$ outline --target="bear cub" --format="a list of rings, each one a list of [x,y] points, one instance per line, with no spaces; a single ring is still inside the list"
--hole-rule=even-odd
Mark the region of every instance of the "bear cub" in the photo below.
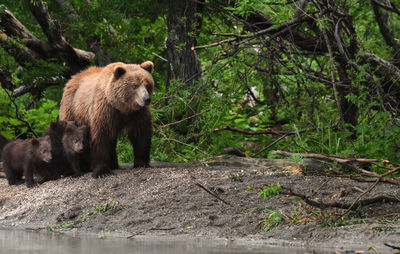
[[[59,121],[55,122],[52,122],[44,135],[49,135],[51,139],[53,160],[49,166],[52,168],[57,170],[58,174],[56,178],[63,176],[71,176],[76,177],[83,174],[82,170],[86,171],[88,167],[84,162],[89,159],[85,157],[88,147],[88,131],[86,126],[77,126],[74,121]]]
[[[27,187],[31,188],[36,184],[33,177],[33,173],[35,172],[44,177],[48,176],[49,172],[42,167],[43,163],[49,163],[52,159],[50,136],[46,136],[45,137],[23,140],[15,140],[8,143],[4,148],[2,154],[3,166],[9,185],[22,184],[22,176],[24,176]]]
[[[85,163],[85,161],[88,161],[88,131],[86,126],[77,126],[74,121],[68,121],[65,129],[64,134],[62,137],[63,153],[69,164],[68,173],[75,177],[81,176],[84,172],[88,172],[89,168]]]

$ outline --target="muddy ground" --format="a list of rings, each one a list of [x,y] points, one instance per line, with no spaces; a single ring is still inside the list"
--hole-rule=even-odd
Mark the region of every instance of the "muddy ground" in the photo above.
[[[310,197],[315,201],[324,203],[341,202],[350,203],[364,191],[369,189],[373,183],[353,181],[347,178],[329,177],[320,173],[329,166],[307,160],[303,161],[301,167],[293,161],[278,159],[256,159],[222,156],[201,161],[183,164],[152,162],[152,168],[131,169],[125,164],[111,176],[100,179],[93,179],[90,174],[77,178],[64,178],[54,181],[50,181],[29,190],[25,185],[8,186],[6,179],[0,177],[0,228],[17,229],[51,230],[75,235],[96,234],[102,237],[176,236],[195,237],[269,245],[324,247],[333,250],[366,250],[372,246],[382,253],[393,253],[395,250],[385,245],[400,246],[400,202],[382,202],[364,207],[347,219],[336,223],[329,220],[329,215],[345,211],[341,209],[319,209],[310,206],[300,199],[286,194],[282,194],[266,200],[256,194],[266,186],[278,182],[283,186]],[[400,197],[400,187],[380,182],[373,190],[365,195],[362,199],[374,197],[385,194],[396,198]],[[272,218],[271,210],[279,212],[282,222],[266,232],[263,219]],[[227,203],[221,201],[207,192],[204,187]]]

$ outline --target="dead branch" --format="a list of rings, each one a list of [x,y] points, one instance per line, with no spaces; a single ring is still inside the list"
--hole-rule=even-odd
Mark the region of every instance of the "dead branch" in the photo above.
[[[383,244],[393,249],[395,249],[400,250],[400,246],[398,246],[392,245],[388,243],[385,243]]]
[[[331,168],[328,170],[340,177],[346,177],[352,180],[359,182],[374,182],[377,180],[374,178],[369,178],[361,177],[353,175],[343,174],[343,172],[341,172],[335,169]],[[382,183],[386,183],[394,185],[400,185],[400,182],[393,179],[382,177],[381,180]]]
[[[377,0],[371,0],[372,3],[377,5],[381,7],[386,10],[393,12],[394,12],[399,15],[400,15],[400,8],[399,10],[393,2],[390,2],[391,7]]]
[[[271,143],[267,146],[255,153],[254,156],[256,156],[262,152],[263,152],[271,147],[280,141],[280,140],[284,139],[287,135],[285,135],[287,134],[283,135],[278,138]]]
[[[57,58],[60,63],[67,63],[70,69],[67,72],[66,77],[77,72],[87,66],[94,58],[94,53],[74,48],[68,43],[62,35],[61,27],[55,20],[51,18],[48,12],[47,5],[40,1],[28,1],[29,8],[41,27],[48,40],[41,40],[34,36],[9,10],[4,10],[0,15],[0,27],[5,30],[0,35],[0,42],[5,48],[10,55],[12,55],[21,66],[25,66],[25,62],[34,62],[39,59]],[[16,37],[20,39],[22,43],[13,40],[12,37]]]
[[[196,187],[197,186],[201,188],[214,197],[226,204],[232,206],[232,204],[231,204],[220,197],[209,190],[205,187],[199,183],[196,183]]]
[[[224,36],[234,36],[234,38],[227,39],[216,42],[211,44],[199,46],[192,47],[191,49],[193,50],[202,49],[210,47],[213,47],[243,39],[250,39],[259,37],[266,34],[271,34],[275,36],[280,32],[285,31],[292,27],[302,23],[310,19],[309,17],[306,17],[302,19],[298,19],[287,22],[277,27],[272,26],[262,30],[260,30],[251,34],[221,34]]]
[[[335,69],[334,67],[335,63],[331,46],[325,27],[324,29],[323,27],[322,32],[323,36],[326,43],[326,44],[331,61],[330,62],[330,76],[332,84],[333,92],[336,104],[338,109],[340,121],[343,123],[344,123],[344,117],[341,105],[338,96],[339,98],[335,80]]]
[[[371,191],[376,187],[380,180],[380,178],[378,178],[370,187],[369,189],[361,193],[352,203],[347,209],[347,210],[342,213],[341,217],[346,216],[353,208],[357,208],[358,205],[356,206],[363,196],[370,192]]]
[[[326,202],[314,200],[301,193],[298,193],[287,187],[283,187],[282,195],[283,194],[284,194],[292,196],[296,196],[302,198],[304,202],[312,206],[325,209],[328,208],[334,208],[332,207],[351,210],[356,210],[360,205],[362,206],[369,205],[382,202],[384,201],[387,202],[400,202],[400,199],[397,198],[393,196],[385,195],[387,194],[378,195],[374,197],[365,199],[362,200],[358,199],[351,203],[341,202]]]
[[[49,13],[47,4],[41,1],[37,1],[33,2],[28,0],[28,4],[31,11],[34,16],[40,25],[43,31],[47,38],[52,50],[57,55],[60,60],[63,60],[68,63],[73,69],[78,68],[76,71],[80,70],[87,66],[94,58],[94,53],[78,49],[73,48],[65,39],[62,35],[61,27],[55,20],[51,18]]]
[[[367,61],[371,61],[382,68],[384,73],[387,77],[391,77],[395,79],[396,81],[400,81],[400,69],[388,61],[383,59],[376,55],[372,53],[365,53],[365,56],[363,57],[362,58]]]
[[[216,128],[215,127],[214,132],[223,131],[221,130],[226,130],[234,132],[236,132],[249,135],[261,135],[265,134],[280,135],[293,135],[297,133],[293,132],[290,132],[274,130],[270,129],[255,131],[251,131],[228,126],[222,126],[224,127]]]
[[[288,157],[295,156],[299,156],[305,158],[311,158],[318,159],[326,161],[335,162],[346,165],[347,166],[356,170],[357,170],[366,175],[376,177],[380,177],[377,173],[366,170],[350,163],[352,162],[371,163],[380,161],[377,159],[355,158],[341,158],[337,156],[332,156],[320,154],[312,153],[305,154],[299,153],[293,153],[277,150],[270,153],[276,155],[280,155]]]
[[[393,56],[396,61],[399,57],[400,49],[400,44],[396,41],[398,40],[394,37],[394,33],[390,30],[388,23],[388,14],[386,11],[382,11],[378,4],[377,5],[376,1],[371,1],[373,10],[375,15],[375,20],[377,21],[380,31],[384,39],[384,40],[389,47],[393,49]]]

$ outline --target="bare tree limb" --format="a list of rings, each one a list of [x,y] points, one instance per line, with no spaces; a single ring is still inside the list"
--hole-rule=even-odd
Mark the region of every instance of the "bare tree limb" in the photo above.
[[[386,76],[394,78],[397,82],[400,82],[400,69],[388,61],[384,59],[381,58],[375,54],[371,53],[365,53],[363,59],[367,61],[371,61],[377,65],[383,68],[383,70]]]
[[[393,12],[394,12],[399,15],[400,15],[400,9],[397,8],[395,4],[391,1],[390,4],[392,6],[389,6],[377,0],[372,0],[371,2],[374,4],[379,6],[386,10]]]
[[[42,56],[33,50],[28,47],[24,46],[17,42],[6,34],[1,31],[0,32],[0,45],[12,56],[13,56],[17,63],[18,63],[22,66],[25,66],[26,62],[34,62],[42,58]]]
[[[224,130],[228,130],[234,132],[236,132],[249,135],[261,135],[265,134],[280,135],[292,135],[296,134],[295,132],[291,132],[281,131],[269,129],[266,130],[252,131],[240,129],[234,127],[226,126],[221,126],[223,127],[213,129],[215,130],[213,131],[216,132]]]
[[[337,88],[336,87],[334,67],[334,59],[331,47],[328,36],[327,37],[326,29],[322,29],[322,33],[324,37],[329,54],[330,58],[330,76],[332,84],[333,91],[336,104],[338,109],[340,120],[343,124],[344,122],[344,117],[341,105],[339,101]]]
[[[288,157],[295,156],[300,156],[304,158],[311,158],[318,159],[326,161],[337,162],[341,164],[343,164],[359,171],[366,175],[371,176],[378,177],[379,175],[378,174],[374,172],[368,171],[357,166],[351,165],[351,162],[355,162],[353,161],[368,163],[377,162],[380,160],[376,159],[354,158],[341,158],[330,156],[319,154],[311,153],[305,154],[297,153],[293,153],[277,150],[270,153],[276,155],[280,155]]]
[[[389,202],[400,202],[400,199],[386,194],[377,195],[371,198],[363,199],[362,200],[358,199],[352,202],[353,203],[343,202],[327,202],[319,201],[312,199],[301,193],[298,193],[291,189],[287,187],[283,187],[283,190],[282,194],[290,195],[292,196],[296,196],[302,198],[304,202],[312,206],[322,208],[330,208],[334,207],[344,209],[352,210],[356,210],[360,205],[362,206],[369,205],[382,202],[384,201]]]
[[[375,19],[377,22],[379,26],[380,31],[386,43],[389,47],[393,48],[394,58],[395,59],[399,61],[400,61],[400,56],[399,58],[400,50],[400,44],[397,42],[389,28],[387,23],[388,21],[388,15],[386,11],[381,11],[380,7],[378,7],[382,5],[378,5],[375,0],[371,0],[373,10],[375,15]]]
[[[29,7],[42,28],[49,41],[40,40],[29,31],[10,11],[4,10],[0,15],[0,26],[5,30],[0,35],[0,42],[6,49],[9,54],[15,57],[17,62],[24,67],[24,62],[34,62],[40,59],[56,58],[62,63],[66,62],[70,68],[66,74],[66,78],[87,66],[94,58],[94,53],[74,48],[65,40],[61,33],[61,29],[58,23],[51,18],[48,12],[47,5],[40,1],[33,2],[28,0]],[[21,39],[22,44],[12,39],[13,36]]]
[[[200,183],[196,183],[196,187],[197,186],[201,188],[211,195],[219,200],[224,203],[231,206],[233,205],[231,204],[220,197],[212,192],[202,185]]]

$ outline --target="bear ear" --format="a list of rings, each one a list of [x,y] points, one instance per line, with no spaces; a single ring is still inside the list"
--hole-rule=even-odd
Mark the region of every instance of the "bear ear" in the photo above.
[[[74,132],[74,128],[71,126],[67,126],[65,130],[65,133],[70,134]]]
[[[35,138],[31,139],[31,144],[34,146],[38,146],[39,144],[39,140]]]
[[[140,67],[144,69],[150,73],[152,73],[154,68],[154,66],[153,62],[149,61],[147,61],[143,62],[141,65],[140,63]]]
[[[114,75],[115,79],[118,79],[126,73],[126,72],[125,68],[121,67],[117,67],[115,70]]]
[[[60,128],[64,128],[66,126],[66,122],[64,121],[57,121],[55,122],[51,122],[50,125],[50,129],[55,130],[59,129]]]
[[[51,122],[50,125],[51,130],[52,129],[56,129],[58,126],[58,122]]]

